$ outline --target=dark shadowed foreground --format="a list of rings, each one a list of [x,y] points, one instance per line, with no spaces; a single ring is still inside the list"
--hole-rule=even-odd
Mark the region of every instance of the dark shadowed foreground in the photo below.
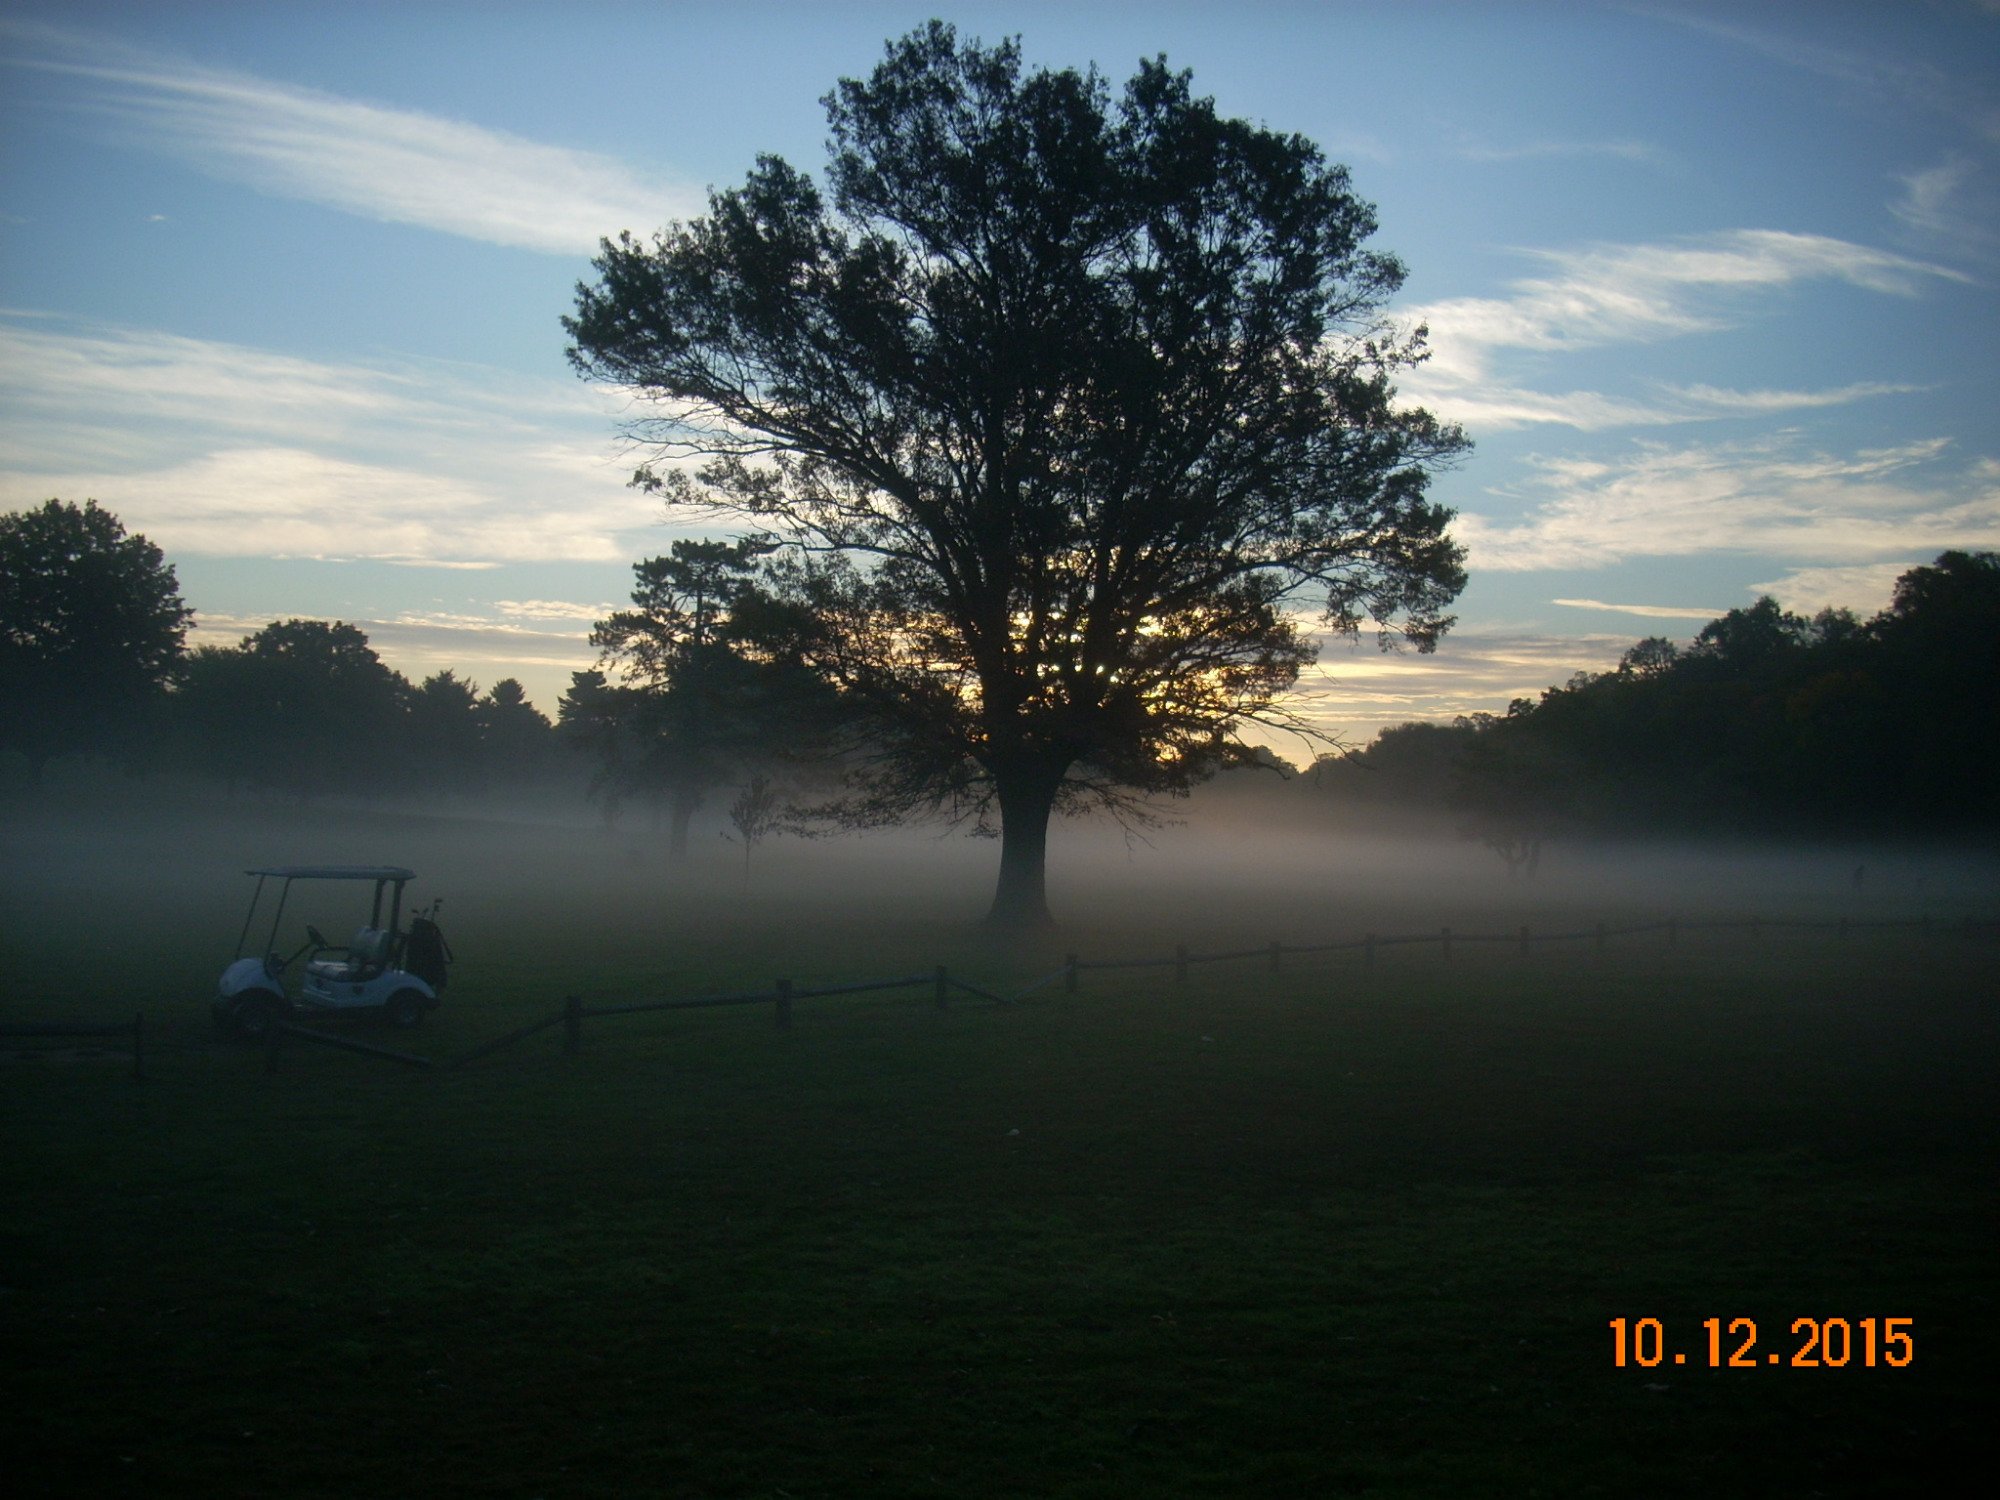
[[[676,891],[597,832],[269,810],[191,830],[113,820],[17,821],[6,835],[6,1020],[147,1015],[162,1041],[138,1085],[121,1054],[16,1042],[0,1055],[0,1314],[10,1467],[79,1494],[868,1495],[1916,1493],[1949,1459],[1983,1453],[1995,1392],[1995,944],[1944,924],[1996,911],[1979,867],[1874,851],[1859,895],[1849,857],[1687,853],[1642,874],[1607,852],[1533,896],[1475,851],[1273,843],[1253,862],[1193,827],[1131,854],[1110,843],[1054,947],[1101,958],[1403,930],[1581,924],[1709,910],[1934,916],[1933,933],[1649,937],[1557,948],[1384,949],[1371,973],[1354,957],[1086,975],[1010,1009],[900,995],[802,1004],[788,1033],[760,1009],[593,1021],[573,1058],[553,1031],[467,1069],[419,1076],[345,1053],[295,1047],[278,1068],[208,1034],[206,991],[235,937],[245,865],[283,858],[403,860],[418,869],[463,960],[418,1049],[457,1054],[577,993],[603,1000],[914,972],[935,961],[982,981],[1027,981],[1061,956],[968,938],[986,867],[938,844],[783,847],[716,862],[708,891]],[[1796,1318],[1849,1320],[1855,1348],[1844,1368],[1794,1367]],[[1915,1361],[1862,1367],[1862,1319],[1913,1318]],[[1614,1368],[1611,1318],[1661,1320],[1663,1363]],[[1705,1318],[1756,1320],[1753,1365],[1710,1370]]]

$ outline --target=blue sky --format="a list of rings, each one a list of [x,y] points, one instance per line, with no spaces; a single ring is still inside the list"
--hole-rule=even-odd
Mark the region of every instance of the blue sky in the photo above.
[[[632,563],[679,535],[654,502],[626,488],[618,400],[568,373],[559,325],[599,236],[701,212],[705,187],[734,185],[766,150],[816,171],[824,155],[821,98],[837,77],[866,74],[888,40],[941,13],[968,36],[1020,35],[1032,63],[1097,66],[1121,83],[1141,56],[1163,53],[1226,111],[1308,136],[1350,168],[1410,276],[1392,311],[1430,326],[1435,358],[1403,381],[1404,394],[1466,424],[1477,450],[1437,485],[1472,553],[1458,629],[1428,659],[1331,644],[1301,691],[1322,723],[1358,740],[1385,724],[1483,709],[1612,662],[1639,635],[1678,635],[1766,591],[1797,610],[1881,608],[1895,574],[1949,547],[2000,548],[1995,279],[2000,277],[2000,5],[1964,0],[1857,5],[899,4],[98,4],[0,5],[0,508],[93,496],[168,551],[205,640],[231,641],[281,615],[353,619],[404,672],[520,677],[545,710],[590,656],[588,622],[624,601]]]

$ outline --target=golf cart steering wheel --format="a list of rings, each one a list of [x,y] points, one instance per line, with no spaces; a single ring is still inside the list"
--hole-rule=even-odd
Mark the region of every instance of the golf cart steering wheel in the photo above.
[[[315,926],[307,924],[306,931],[313,944],[318,948],[326,948],[331,946]]]

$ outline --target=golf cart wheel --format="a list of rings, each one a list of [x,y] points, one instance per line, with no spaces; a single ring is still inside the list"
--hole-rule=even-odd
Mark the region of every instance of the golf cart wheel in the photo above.
[[[236,1034],[248,1040],[262,1040],[282,1020],[281,1004],[273,997],[252,994],[238,1001],[232,1015]]]
[[[412,1028],[420,1024],[425,1008],[425,999],[419,992],[412,990],[402,990],[391,996],[385,1007],[385,1014],[392,1025],[400,1029]]]

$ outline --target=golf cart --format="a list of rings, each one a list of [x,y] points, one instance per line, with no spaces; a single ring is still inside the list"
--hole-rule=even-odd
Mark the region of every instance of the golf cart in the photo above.
[[[441,901],[413,914],[407,932],[400,929],[404,886],[416,876],[410,869],[390,866],[284,866],[249,870],[258,879],[233,960],[223,971],[212,1010],[219,1025],[247,1037],[263,1036],[273,1024],[300,1014],[319,1015],[377,1012],[399,1027],[413,1027],[439,1003],[451,955],[434,918]],[[288,956],[279,956],[278,933],[294,881],[356,881],[374,886],[369,918],[345,948],[333,946],[312,924],[305,927],[307,942]],[[282,881],[262,958],[242,954],[267,883]],[[287,995],[287,973],[302,956],[306,959],[295,1000]],[[383,925],[385,893],[388,897],[387,926]]]

